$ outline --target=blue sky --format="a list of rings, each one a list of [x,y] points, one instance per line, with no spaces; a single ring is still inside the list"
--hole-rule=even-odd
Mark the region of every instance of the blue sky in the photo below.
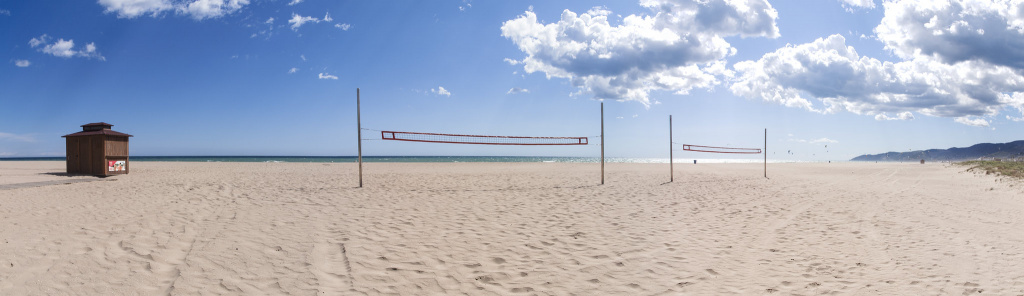
[[[675,142],[710,146],[761,147],[768,128],[768,157],[783,160],[845,160],[861,154],[968,146],[976,143],[1020,140],[1024,113],[1024,9],[1021,1],[873,1],[655,0],[604,2],[584,1],[523,1],[101,0],[97,1],[2,1],[0,10],[0,157],[64,156],[63,135],[79,131],[82,124],[103,121],[130,135],[132,155],[355,155],[356,149],[355,91],[361,88],[364,138],[380,137],[377,130],[528,136],[595,136],[600,134],[599,101],[605,101],[606,154],[615,157],[667,157],[668,116],[673,114]],[[409,143],[376,140],[363,142],[365,155],[514,155],[597,156],[597,145],[535,147]],[[679,158],[718,158],[722,156],[676,151]]]

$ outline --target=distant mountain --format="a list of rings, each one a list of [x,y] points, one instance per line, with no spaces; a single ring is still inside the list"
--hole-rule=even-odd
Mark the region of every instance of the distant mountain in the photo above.
[[[853,158],[852,161],[918,161],[922,159],[929,161],[956,161],[971,160],[983,158],[999,158],[1003,159],[1020,158],[1024,157],[1024,140],[1020,140],[1012,142],[996,144],[990,143],[977,144],[966,148],[934,149],[920,151],[900,152],[890,152],[881,154],[869,155],[863,155]]]

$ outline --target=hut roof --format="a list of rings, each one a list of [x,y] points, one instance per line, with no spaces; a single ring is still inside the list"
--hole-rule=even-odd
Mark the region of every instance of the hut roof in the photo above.
[[[83,125],[81,125],[81,127],[85,127],[98,126],[112,127],[114,125],[103,122],[99,122],[95,123],[91,123]]]
[[[62,136],[63,137],[85,136],[94,135],[106,135],[117,136],[134,137],[131,135],[107,129],[102,130],[88,131],[84,131],[66,135]]]

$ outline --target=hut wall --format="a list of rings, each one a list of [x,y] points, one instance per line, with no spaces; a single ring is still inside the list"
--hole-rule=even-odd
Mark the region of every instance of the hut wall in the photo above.
[[[92,156],[90,157],[91,161],[90,167],[93,171],[89,173],[96,174],[106,174],[106,166],[104,158],[104,140],[102,135],[96,135],[94,136],[89,136],[91,144],[92,152],[91,150]]]
[[[105,151],[105,161],[125,161],[125,166],[123,171],[111,172],[107,169],[109,164],[104,163],[104,174],[110,175],[113,174],[127,174],[129,169],[130,164],[128,161],[129,150],[128,149],[128,137],[107,136],[104,141]]]
[[[116,156],[121,157],[128,156],[128,137],[118,137],[108,136],[105,142],[105,149],[106,153],[105,156]]]
[[[81,158],[79,152],[80,137],[69,137],[65,139],[67,140],[66,156],[66,162],[67,172],[71,174],[80,172],[80,167],[79,163]]]

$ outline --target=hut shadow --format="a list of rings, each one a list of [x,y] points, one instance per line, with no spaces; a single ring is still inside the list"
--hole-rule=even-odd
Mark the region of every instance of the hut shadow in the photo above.
[[[75,177],[90,176],[100,178],[104,178],[102,177],[89,174],[71,173],[70,174],[65,172],[47,172],[45,173],[40,173],[40,175],[48,175],[62,177]]]

